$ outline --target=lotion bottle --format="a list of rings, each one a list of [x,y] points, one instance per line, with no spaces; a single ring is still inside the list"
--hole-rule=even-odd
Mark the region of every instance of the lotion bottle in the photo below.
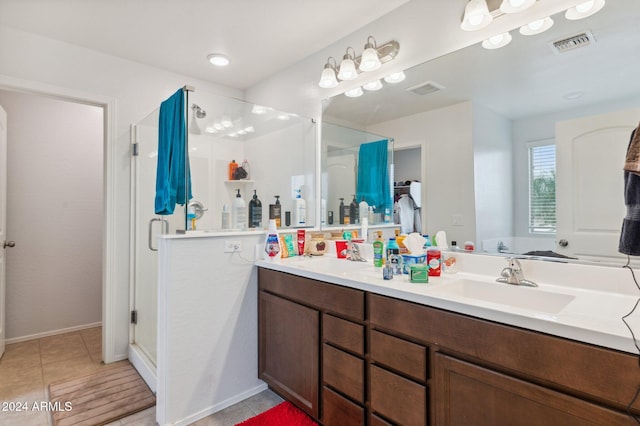
[[[227,204],[224,204],[223,207],[221,217],[221,229],[225,230],[230,229],[230,216]]]
[[[363,195],[359,204],[359,219],[361,223],[366,217],[369,221],[371,221],[371,217],[370,219],[368,215],[369,206],[365,199]]]
[[[269,220],[275,220],[276,227],[279,228],[281,227],[281,217],[282,213],[281,206],[279,199],[279,195],[275,195],[276,200],[274,204],[270,204],[269,207]]]
[[[306,222],[306,204],[305,200],[301,196],[301,190],[298,188],[295,200],[294,219],[294,226],[305,226]]]
[[[246,204],[240,193],[240,189],[237,189],[237,193],[235,198],[232,204],[232,215],[231,213],[232,221],[232,225],[233,229],[242,230],[245,228],[247,221],[247,211]]]
[[[351,224],[355,224],[359,223],[359,206],[356,200],[356,196],[354,195],[353,194],[353,199],[349,206],[349,212],[350,222]]]

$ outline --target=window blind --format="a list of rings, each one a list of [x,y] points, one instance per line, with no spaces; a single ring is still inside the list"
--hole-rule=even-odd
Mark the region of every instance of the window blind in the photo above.
[[[529,233],[556,233],[556,150],[553,144],[547,145],[531,146],[529,149]]]

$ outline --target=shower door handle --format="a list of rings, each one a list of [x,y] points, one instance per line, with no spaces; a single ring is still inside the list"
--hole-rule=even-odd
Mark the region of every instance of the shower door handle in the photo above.
[[[169,224],[168,220],[160,218],[153,218],[149,221],[148,232],[148,246],[150,250],[154,251],[158,251],[158,249],[153,247],[153,223],[156,222],[162,222],[163,224],[163,234],[167,234],[169,230]]]
[[[4,241],[3,245],[3,249],[4,248],[10,247],[9,248],[15,247],[15,241]]]

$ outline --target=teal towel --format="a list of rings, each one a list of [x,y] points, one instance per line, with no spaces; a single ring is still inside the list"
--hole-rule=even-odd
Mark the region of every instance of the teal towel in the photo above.
[[[384,213],[386,208],[391,208],[391,200],[388,167],[388,139],[379,141],[361,144],[359,150],[357,170],[357,189],[356,193],[357,201],[364,199],[370,206],[374,206],[377,213]]]
[[[188,155],[185,156],[186,137],[185,132],[186,126],[185,121],[185,102],[183,89],[180,89],[160,105],[159,122],[158,153],[157,162],[156,183],[155,214],[169,215],[173,214],[176,204],[184,205],[186,201],[185,192],[188,184],[188,199],[192,198]]]

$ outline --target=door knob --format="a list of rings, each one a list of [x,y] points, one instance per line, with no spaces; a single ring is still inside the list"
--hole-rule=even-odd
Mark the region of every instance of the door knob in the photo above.
[[[4,241],[3,246],[3,248],[11,247],[15,247],[15,241]]]
[[[565,239],[561,239],[558,243],[560,247],[564,247],[563,248],[568,246],[569,242]]]

